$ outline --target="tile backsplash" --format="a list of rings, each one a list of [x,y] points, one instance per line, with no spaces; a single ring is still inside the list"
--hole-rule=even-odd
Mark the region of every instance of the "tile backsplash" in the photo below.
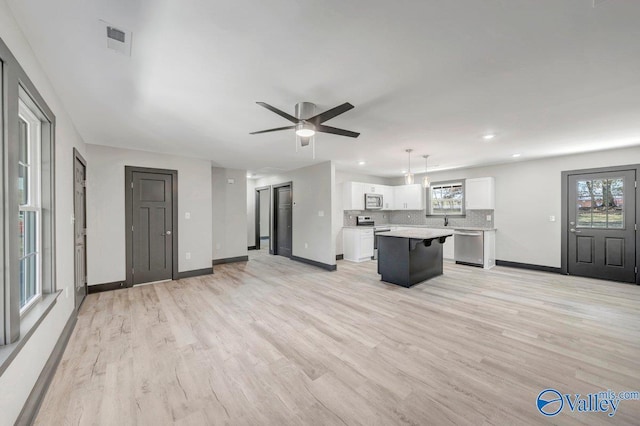
[[[422,225],[436,228],[440,228],[444,227],[444,218],[440,216],[436,217],[425,217],[425,210],[417,210],[413,211],[344,211],[344,226],[356,226],[356,216],[361,215],[371,216],[377,225],[384,224],[395,224]],[[469,227],[494,228],[494,210],[468,210],[465,217],[461,217],[449,216],[449,227]],[[491,220],[487,220],[487,216],[491,216]]]

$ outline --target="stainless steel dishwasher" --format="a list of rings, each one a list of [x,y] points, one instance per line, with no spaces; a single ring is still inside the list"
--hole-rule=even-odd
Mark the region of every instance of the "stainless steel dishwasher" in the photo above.
[[[456,262],[481,266],[484,264],[484,236],[482,231],[473,231],[462,230],[454,232],[454,258]]]

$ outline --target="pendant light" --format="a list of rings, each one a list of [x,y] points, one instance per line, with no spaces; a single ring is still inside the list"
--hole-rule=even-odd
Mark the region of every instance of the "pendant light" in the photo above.
[[[423,155],[423,157],[425,160],[425,174],[422,182],[423,188],[427,189],[430,188],[430,180],[427,173],[428,171],[428,159],[429,155]]]
[[[410,164],[410,160],[411,152],[414,150],[410,149],[409,149],[404,150],[408,153],[408,171],[405,175],[405,183],[406,185],[410,185],[414,183],[414,175],[411,171]]]

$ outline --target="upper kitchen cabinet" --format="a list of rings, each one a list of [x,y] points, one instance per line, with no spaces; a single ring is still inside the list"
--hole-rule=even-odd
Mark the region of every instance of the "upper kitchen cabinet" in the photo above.
[[[362,183],[354,182],[345,182],[343,185],[343,210],[365,210],[364,201],[364,197],[366,184]]]
[[[466,179],[465,184],[465,194],[466,210],[491,210],[495,209],[495,179],[492,177],[484,177],[482,178]]]
[[[394,199],[395,199],[394,192],[394,187],[390,186],[383,185],[378,187],[381,187],[381,192],[383,196],[383,206],[382,210],[394,210],[395,206]]]
[[[424,190],[421,184],[413,184],[411,185],[404,185],[393,187],[394,205],[394,210],[420,210],[424,209],[424,205],[423,196]]]

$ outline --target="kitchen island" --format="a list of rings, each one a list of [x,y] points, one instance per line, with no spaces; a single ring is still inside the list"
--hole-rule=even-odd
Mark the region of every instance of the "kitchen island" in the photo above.
[[[384,281],[402,286],[409,287],[439,275],[443,274],[443,267],[442,246],[447,237],[453,236],[453,230],[416,228],[405,230],[384,232],[377,234],[378,260],[378,272]]]

